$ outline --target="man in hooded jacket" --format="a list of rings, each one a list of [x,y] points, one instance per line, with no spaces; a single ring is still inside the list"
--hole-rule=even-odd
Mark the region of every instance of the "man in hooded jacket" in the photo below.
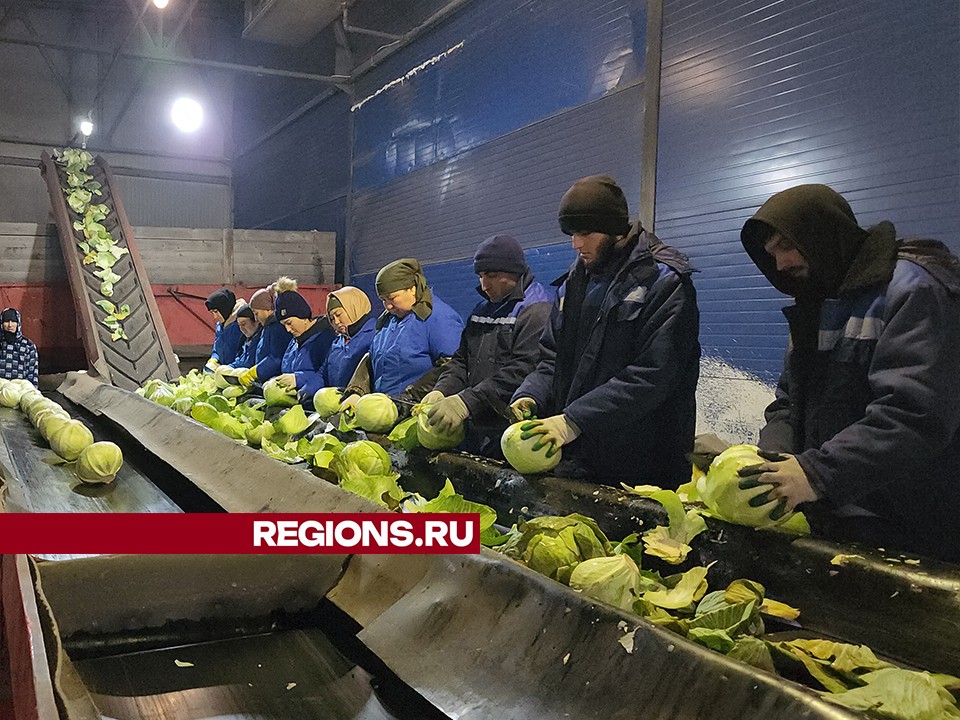
[[[34,386],[38,386],[38,356],[35,344],[22,335],[21,316],[18,310],[14,308],[4,308],[0,314],[0,324],[2,324],[2,343],[0,343],[0,377],[7,379],[25,379],[30,381]]]
[[[514,392],[535,367],[539,358],[539,341],[550,314],[552,297],[542,285],[536,281],[517,240],[507,235],[496,235],[482,241],[474,255],[474,270],[481,281],[477,289],[483,300],[475,306],[462,333],[458,350],[444,367],[434,388],[423,398],[423,402],[432,406],[428,412],[429,423],[443,432],[453,432],[470,419],[462,449],[490,457],[501,457],[500,438],[507,426],[508,406]]]
[[[572,245],[579,255],[567,274],[556,282],[561,286],[542,337],[539,365],[514,394],[511,407],[517,420],[533,416],[544,419],[527,423],[524,436],[541,435],[538,445],[552,444],[551,453],[564,445],[564,474],[581,474],[595,482],[613,484],[622,480],[673,488],[690,479],[690,461],[696,419],[695,394],[699,371],[699,317],[688,259],[628,219],[626,198],[614,179],[600,175],[578,179],[562,198],[559,210],[560,229],[573,238]]]
[[[862,230],[847,200],[825,185],[801,185],[773,195],[742,228],[741,241],[753,261],[776,288],[797,301],[784,310],[791,335],[784,368],[759,441],[768,462],[742,471],[741,488],[772,485],[757,504],[769,499],[774,516],[803,503],[815,531],[841,540],[862,541],[960,561],[960,395],[960,260],[936,240],[898,239],[890,221]]]

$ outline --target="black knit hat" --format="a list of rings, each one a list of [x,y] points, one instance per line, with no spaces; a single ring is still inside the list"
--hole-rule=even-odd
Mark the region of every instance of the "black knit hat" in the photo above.
[[[19,323],[20,319],[19,313],[15,308],[9,307],[11,308],[5,308],[0,315],[0,322],[4,322],[13,321]]]
[[[236,302],[236,297],[234,293],[227,288],[222,288],[209,295],[205,303],[207,309],[212,311],[214,310],[219,311],[225,321],[233,312]]]
[[[252,308],[251,308],[249,304],[245,303],[241,305],[237,312],[237,318],[246,318],[253,321],[256,321],[256,318]]]
[[[522,275],[529,269],[525,259],[523,251],[517,240],[507,235],[495,235],[483,241],[479,246],[474,256],[474,272],[478,274],[485,272],[504,272]]]
[[[274,307],[276,316],[282,321],[292,317],[308,320],[313,319],[313,314],[308,301],[298,292],[293,290],[279,292],[276,298]]]
[[[627,203],[624,193],[615,180],[605,175],[594,175],[577,180],[562,198],[559,209],[559,220],[561,231],[565,234],[600,232],[616,236],[628,235],[630,228]]]

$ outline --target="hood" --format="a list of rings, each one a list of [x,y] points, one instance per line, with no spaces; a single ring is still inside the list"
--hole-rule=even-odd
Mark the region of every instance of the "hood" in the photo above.
[[[949,250],[942,242],[934,240],[917,238],[909,238],[901,241],[899,245],[898,256],[921,266],[926,270],[944,286],[947,291],[953,295],[960,295],[960,259]]]
[[[741,240],[745,250],[760,270],[777,290],[794,297],[834,297],[839,291],[847,273],[868,236],[868,232],[859,227],[855,215],[846,200],[837,192],[825,185],[811,184],[797,186],[773,195],[764,203],[753,217],[746,222],[741,232]],[[764,244],[776,230],[796,246],[810,265],[810,276],[808,280],[796,279],[777,270],[774,258],[764,250]]]
[[[225,320],[222,327],[225,327],[236,321],[238,312],[243,306],[247,304],[245,300],[241,299],[237,299],[234,306],[232,311],[229,316]]]
[[[2,339],[6,342],[12,342],[22,337],[23,337],[22,330],[21,314],[16,308],[4,308],[1,314],[8,314],[11,312],[16,315],[17,329],[15,333],[9,333],[3,329],[2,333]]]

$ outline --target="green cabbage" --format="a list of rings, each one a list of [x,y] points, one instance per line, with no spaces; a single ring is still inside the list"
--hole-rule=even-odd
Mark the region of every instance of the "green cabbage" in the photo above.
[[[221,390],[232,386],[225,376],[230,375],[236,376],[238,374],[235,368],[231,367],[228,365],[219,365],[214,373],[214,378],[217,388]]]
[[[213,407],[219,412],[224,413],[230,413],[236,403],[220,394],[215,394],[209,396],[205,401]]]
[[[271,457],[289,464],[296,464],[302,462],[303,458],[297,453],[297,442],[287,442],[281,445],[280,443],[274,443],[264,437],[261,442],[261,449]]]
[[[333,465],[336,472],[341,481],[346,479],[367,476],[381,476],[391,474],[391,463],[388,453],[379,445],[371,441],[362,440],[349,443],[340,451]]]
[[[291,407],[297,403],[297,393],[295,389],[288,389],[284,386],[279,384],[276,378],[272,378],[265,383],[263,387],[264,398],[268,406]]]
[[[385,433],[392,429],[398,418],[398,411],[396,405],[388,395],[381,393],[372,393],[363,396],[357,401],[354,410],[355,421],[357,425],[368,432],[379,433]]]
[[[245,431],[246,425],[238,419],[228,413],[221,412],[213,422],[212,428],[232,439],[242,441],[246,441]]]
[[[42,413],[38,420],[37,428],[43,438],[49,441],[50,436],[60,429],[64,423],[71,419],[69,416],[62,412],[51,410],[45,413]]]
[[[17,407],[23,394],[22,388],[15,384],[7,382],[0,390],[0,403],[3,407],[12,408]]]
[[[383,475],[369,475],[352,477],[341,480],[340,487],[352,493],[365,498],[381,506],[393,509],[397,507],[404,494],[397,482],[399,476],[396,472]]]
[[[35,402],[31,404],[29,409],[26,413],[28,420],[36,427],[42,414],[52,411],[65,412],[62,407],[55,402],[44,397],[41,401]]]
[[[227,387],[222,390],[222,395],[226,398],[230,399],[234,399],[240,397],[246,392],[244,388],[239,386],[231,386],[233,385]]]
[[[430,423],[427,412],[432,405],[423,405],[418,412],[417,431],[417,436],[419,444],[428,449],[435,450],[445,450],[453,448],[461,444],[464,438],[464,424],[459,424],[453,432],[442,432]]]
[[[312,438],[301,438],[297,443],[297,451],[300,456],[307,460],[311,460],[318,454],[322,452],[327,452],[331,453],[330,460],[338,454],[345,447],[344,443],[334,436],[329,434],[324,433],[316,435]],[[318,465],[325,467],[329,466],[329,461],[324,464],[322,462]]]
[[[54,433],[50,436],[49,443],[52,449],[61,457],[68,461],[75,461],[83,449],[92,444],[94,440],[92,433],[83,423],[77,420],[68,420]]]
[[[612,553],[613,547],[594,520],[586,516],[576,513],[564,517],[545,516],[518,523],[519,538],[502,548],[505,554],[522,560],[535,571],[566,583],[574,567],[580,562],[587,559],[606,556]]]
[[[274,436],[275,432],[273,424],[268,422],[260,422],[259,424],[247,427],[245,430],[245,437],[249,445],[256,447],[261,447],[261,444],[264,439],[269,440]]]
[[[192,408],[194,404],[194,399],[187,397],[183,397],[176,400],[171,407],[175,411],[181,414],[190,416]]]
[[[772,485],[761,485],[756,488],[745,490],[739,489],[739,469],[767,462],[757,454],[758,448],[753,445],[742,444],[732,446],[717,456],[712,462],[706,475],[698,480],[697,489],[702,500],[713,514],[732,523],[761,528],[781,526],[789,522],[788,528],[801,533],[806,522],[800,513],[791,513],[778,520],[772,520],[769,515],[776,506],[775,500],[758,507],[750,507],[749,500],[770,490]],[[800,519],[793,516],[800,515]]]
[[[80,453],[74,467],[75,474],[83,483],[100,484],[112,482],[122,466],[123,460],[121,449],[115,444],[111,442],[95,442],[84,448]]]
[[[388,439],[395,445],[407,451],[419,446],[418,429],[418,416],[411,416],[397,424],[388,435]]]
[[[214,423],[218,420],[219,414],[215,407],[205,402],[195,402],[191,409],[191,417],[201,423],[213,428]]]
[[[276,429],[288,435],[293,435],[301,433],[307,430],[312,423],[305,413],[302,405],[297,404],[283,413],[279,419],[275,422]]]
[[[32,402],[34,402],[40,399],[45,399],[43,395],[35,388],[32,387],[22,393],[19,403],[19,407],[21,411],[25,412]]]
[[[560,461],[562,453],[559,448],[550,458],[546,455],[552,446],[547,445],[537,450],[533,450],[533,446],[538,442],[540,436],[534,436],[525,440],[521,438],[522,431],[520,427],[528,421],[524,420],[511,425],[505,430],[501,438],[501,448],[507,461],[521,474],[533,474],[546,472],[554,468]]]
[[[576,565],[571,574],[569,584],[571,588],[581,591],[584,595],[627,611],[632,611],[633,603],[640,597],[642,585],[640,570],[635,561],[629,555],[621,554],[610,557],[601,557],[588,559]]]
[[[314,409],[321,417],[325,418],[329,417],[338,411],[342,400],[342,395],[338,389],[334,387],[324,387],[317,391],[314,396],[313,401]]]

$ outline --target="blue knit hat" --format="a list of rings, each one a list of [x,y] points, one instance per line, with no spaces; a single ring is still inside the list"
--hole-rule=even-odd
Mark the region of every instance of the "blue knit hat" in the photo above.
[[[307,320],[312,319],[313,315],[312,311],[308,302],[298,291],[289,290],[287,291],[279,292],[276,297],[274,308],[275,313],[279,321],[294,317]]]
[[[528,269],[522,248],[513,237],[506,235],[495,235],[483,241],[478,248],[474,256],[474,271],[478,274],[485,272],[504,272],[523,275]]]

